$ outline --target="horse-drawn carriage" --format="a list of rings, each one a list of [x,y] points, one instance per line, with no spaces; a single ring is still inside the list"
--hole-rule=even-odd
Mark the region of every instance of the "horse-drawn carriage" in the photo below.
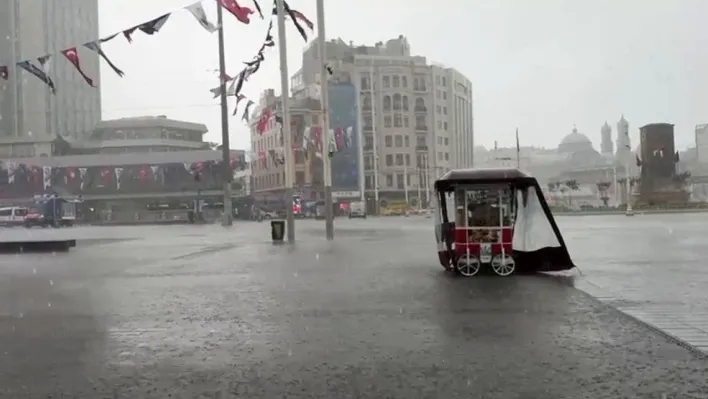
[[[486,265],[498,276],[508,276],[518,272],[557,271],[572,269],[573,265],[562,237],[536,179],[516,169],[466,169],[449,171],[435,182],[437,206],[435,217],[435,228],[439,260],[442,266],[447,270],[455,271],[464,276],[474,276]]]

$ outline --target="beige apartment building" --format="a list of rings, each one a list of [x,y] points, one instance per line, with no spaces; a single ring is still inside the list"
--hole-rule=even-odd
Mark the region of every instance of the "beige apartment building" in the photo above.
[[[412,55],[407,38],[400,36],[385,43],[379,42],[372,46],[359,46],[336,39],[326,42],[327,62],[335,72],[329,80],[352,82],[358,89],[359,135],[363,137],[362,188],[369,197],[375,192],[377,179],[380,197],[400,198],[407,189],[412,196],[417,190],[429,187],[437,176],[452,168],[472,167],[473,163],[474,137],[472,83],[456,69],[430,64],[426,57]],[[295,98],[319,98],[320,70],[321,62],[315,40],[303,53],[303,66],[291,79],[291,90]]]

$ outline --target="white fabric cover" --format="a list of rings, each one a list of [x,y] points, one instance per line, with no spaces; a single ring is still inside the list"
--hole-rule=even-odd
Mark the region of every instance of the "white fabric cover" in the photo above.
[[[529,187],[526,189],[527,197],[527,201],[525,206],[523,200],[524,194],[521,190],[517,190],[517,203],[518,208],[514,228],[514,232],[512,242],[512,248],[517,251],[530,252],[549,247],[561,247],[557,237],[538,197],[535,187]]]
[[[434,211],[433,210],[434,216],[434,230],[436,239],[437,247],[437,252],[444,252],[445,248],[442,235],[442,210],[438,198],[438,193],[434,194],[432,203]]]

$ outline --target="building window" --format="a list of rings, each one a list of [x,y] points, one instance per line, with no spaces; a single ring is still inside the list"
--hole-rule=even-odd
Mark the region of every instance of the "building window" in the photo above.
[[[400,148],[403,146],[403,140],[401,135],[396,135],[395,138],[395,147]]]
[[[437,143],[438,145],[442,145],[443,141],[441,136],[438,136],[437,139]]]
[[[403,123],[404,127],[409,127],[409,117],[406,115],[404,115],[403,118]]]
[[[404,136],[404,145],[405,147],[409,147],[410,145],[410,141],[409,136],[405,135],[407,136]]]
[[[448,129],[448,122],[444,122],[443,125],[443,130],[447,131]]]
[[[301,186],[305,185],[305,172],[303,171],[296,171],[295,176],[295,184],[299,186]]]
[[[405,187],[404,177],[402,173],[398,173],[396,176],[397,186],[398,189],[404,189]]]
[[[403,154],[396,154],[395,161],[396,159],[396,165],[398,166],[402,166],[404,158],[403,159]]]
[[[390,128],[392,125],[392,117],[389,115],[385,115],[384,118],[384,127]]]
[[[390,88],[390,84],[391,84],[390,80],[390,76],[383,76],[383,87],[386,88]]]
[[[366,90],[370,90],[370,80],[368,76],[362,76],[361,79],[360,84],[361,82],[361,89]]]
[[[366,155],[364,158],[365,169],[373,169],[373,156],[371,155]]]
[[[370,190],[374,188],[373,185],[373,176],[365,176],[365,189]]]
[[[365,150],[373,150],[374,140],[372,135],[366,135],[365,138]]]
[[[405,154],[405,164],[406,166],[410,166],[410,154]]]
[[[397,111],[400,111],[402,107],[402,98],[401,94],[397,94],[399,93],[393,95],[393,109]]]
[[[415,99],[415,111],[418,112],[427,112],[427,108],[425,104],[425,100],[423,98],[419,97]]]
[[[386,162],[386,166],[393,166],[393,155],[391,154],[387,154],[385,157]]]
[[[442,128],[442,123],[439,119],[437,122],[437,128],[440,129]]]
[[[442,77],[442,85],[446,87],[447,86],[446,82],[446,78],[444,77]]]
[[[400,114],[394,114],[394,127],[402,127],[402,115]]]
[[[449,145],[449,140],[448,138],[444,138],[444,145],[447,146]]]
[[[444,157],[445,161],[449,161],[449,153],[446,152],[444,155]]]
[[[411,176],[412,175],[408,174],[406,175],[407,185],[409,188],[411,185]]]
[[[401,79],[401,84],[402,88],[407,88],[408,86],[407,78],[406,76],[402,76]]]
[[[438,85],[442,84],[441,83],[441,78],[438,74],[435,78],[437,86]]]
[[[426,116],[424,115],[416,115],[416,129],[419,130],[428,130],[427,125]]]
[[[387,95],[383,97],[383,107],[384,111],[390,111],[391,109],[391,96]]]
[[[443,101],[444,100],[448,99],[447,98],[447,93],[443,91],[442,94]]]
[[[403,109],[404,111],[408,111],[409,109],[409,105],[408,96],[405,96],[405,94],[402,98],[403,102],[402,100]]]
[[[395,88],[399,88],[400,86],[400,80],[399,76],[393,76],[393,87]]]
[[[385,138],[385,146],[388,147],[392,147],[393,143],[393,140],[391,135],[386,135]]]
[[[386,183],[387,187],[392,187],[393,185],[393,175],[391,174],[386,174]]]
[[[447,115],[447,107],[443,107],[443,115]]]

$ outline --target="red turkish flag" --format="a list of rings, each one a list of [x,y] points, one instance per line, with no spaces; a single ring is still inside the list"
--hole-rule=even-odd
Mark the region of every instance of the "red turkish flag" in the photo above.
[[[267,109],[263,110],[257,124],[256,128],[257,132],[261,135],[264,133],[268,126],[268,123],[271,117],[272,113],[270,109],[266,108]]]
[[[218,4],[222,6],[237,18],[241,22],[245,24],[250,24],[250,15],[254,13],[254,11],[247,7],[242,7],[234,0],[217,0]]]
[[[75,68],[81,75],[84,79],[90,86],[95,87],[93,80],[86,75],[82,69],[80,65],[80,61],[76,46],[62,51],[60,52],[72,63]]]

